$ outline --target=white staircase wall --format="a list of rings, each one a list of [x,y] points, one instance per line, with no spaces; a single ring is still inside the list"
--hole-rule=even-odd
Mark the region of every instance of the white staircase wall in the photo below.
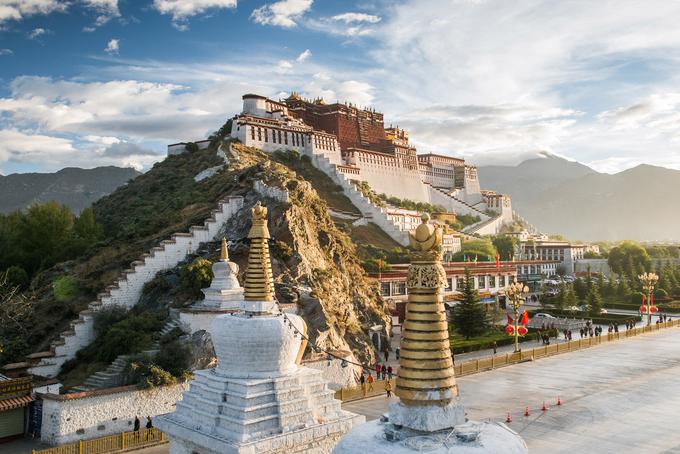
[[[132,263],[130,269],[122,272],[120,278],[95,300],[89,305],[89,309],[79,314],[79,319],[71,322],[71,329],[61,334],[60,339],[52,344],[52,355],[42,358],[40,362],[30,368],[29,372],[33,374],[48,377],[56,376],[64,362],[75,357],[76,352],[90,344],[95,338],[93,325],[95,313],[101,309],[113,306],[120,306],[128,309],[137,304],[145,284],[153,279],[159,271],[170,269],[176,266],[199,248],[202,243],[213,240],[223,226],[243,205],[243,197],[228,197],[219,202],[217,209],[213,211],[211,217],[205,221],[203,226],[193,226],[188,233],[175,233],[170,239],[162,241],[159,246],[153,248],[139,260]]]

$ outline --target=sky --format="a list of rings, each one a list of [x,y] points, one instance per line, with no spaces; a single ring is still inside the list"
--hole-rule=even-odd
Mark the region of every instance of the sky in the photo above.
[[[165,157],[167,143],[204,139],[241,109],[241,95],[251,92],[277,98],[296,91],[307,97],[321,96],[328,102],[347,101],[384,112],[386,123],[407,128],[418,150],[459,156],[479,165],[513,165],[546,152],[584,163],[601,172],[614,173],[644,163],[680,169],[680,0],[551,0],[403,0],[399,1],[329,0],[0,0],[0,173],[55,171],[64,167],[131,166],[143,171]]]

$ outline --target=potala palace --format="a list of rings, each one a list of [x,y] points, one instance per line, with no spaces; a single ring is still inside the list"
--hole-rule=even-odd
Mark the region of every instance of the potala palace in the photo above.
[[[479,216],[480,222],[467,228],[465,233],[496,234],[503,224],[514,219],[510,196],[481,188],[476,167],[465,163],[463,159],[437,154],[417,154],[416,148],[410,144],[408,132],[396,127],[385,127],[383,113],[345,103],[326,104],[322,99],[306,100],[294,92],[287,98],[279,102],[257,94],[243,95],[243,111],[232,119],[231,136],[247,146],[255,147],[267,152],[279,150],[294,150],[311,158],[315,166],[323,171],[344,188],[353,202],[351,182],[364,181],[377,193],[413,201],[430,203],[455,213]],[[393,210],[388,216],[395,224],[412,223],[415,227],[420,222],[419,213],[398,212]],[[184,143],[168,146],[169,155],[185,151]],[[404,245],[408,241],[404,231],[398,241]],[[364,211],[374,211],[374,207],[360,208]]]

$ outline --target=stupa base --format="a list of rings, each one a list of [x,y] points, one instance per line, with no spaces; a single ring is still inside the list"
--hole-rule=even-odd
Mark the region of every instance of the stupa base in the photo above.
[[[400,426],[417,431],[432,432],[454,427],[465,422],[465,413],[464,408],[457,398],[444,406],[408,406],[399,401],[391,403],[389,407],[390,422],[397,426]]]
[[[363,452],[374,454],[412,454],[426,452],[430,454],[528,454],[528,449],[522,438],[518,434],[502,423],[480,422],[469,421],[454,428],[433,432],[420,432],[397,427],[391,422],[375,420],[354,428],[346,435],[342,439],[334,449],[332,454],[351,454]]]

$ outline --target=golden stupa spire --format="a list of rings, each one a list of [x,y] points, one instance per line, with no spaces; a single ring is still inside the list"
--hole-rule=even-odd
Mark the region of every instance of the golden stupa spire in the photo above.
[[[229,261],[228,250],[226,237],[223,237],[222,241],[221,242],[220,261],[224,262]]]
[[[272,301],[275,299],[274,294],[274,286],[268,242],[270,235],[267,226],[267,209],[258,202],[252,209],[252,225],[247,237],[251,240],[245,283],[245,300],[250,301]]]
[[[395,392],[405,406],[444,406],[451,402],[458,394],[450,348],[448,328],[443,300],[443,290],[447,285],[445,272],[441,264],[442,238],[442,230],[428,223],[430,217],[425,214],[422,218],[422,223],[410,237],[411,246],[414,250],[407,278],[408,300],[400,347],[399,368]]]

